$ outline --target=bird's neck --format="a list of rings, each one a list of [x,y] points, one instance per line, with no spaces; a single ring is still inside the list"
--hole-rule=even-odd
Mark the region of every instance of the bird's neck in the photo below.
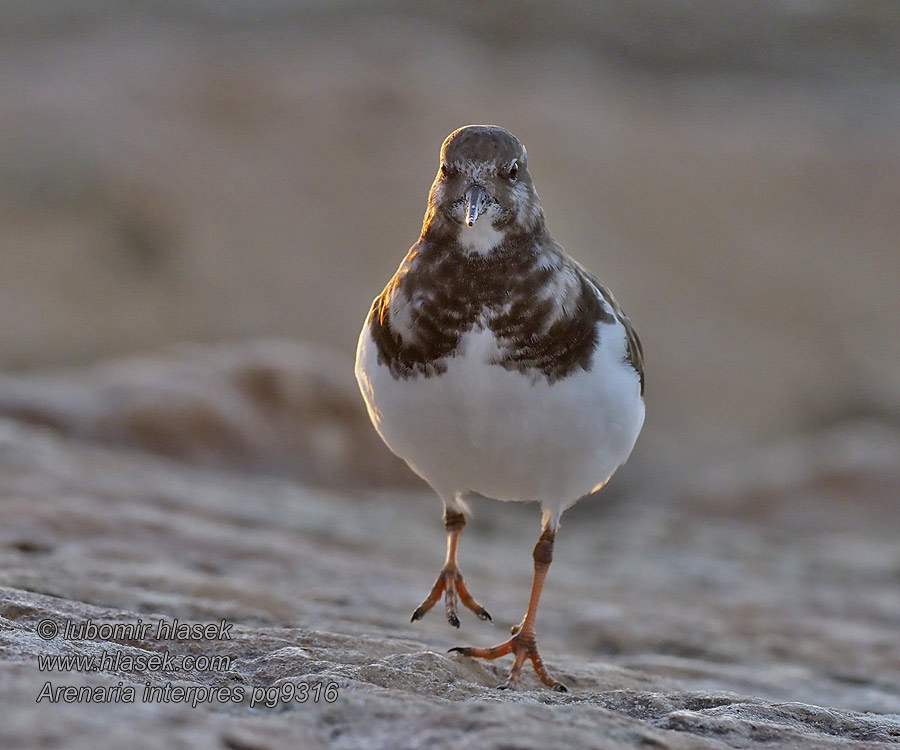
[[[479,220],[472,227],[436,217],[426,217],[422,232],[421,239],[430,245],[453,249],[469,256],[480,256],[485,258],[505,253],[513,246],[518,247],[533,246],[542,239],[546,232],[542,219],[533,226],[525,229],[515,222],[496,227],[487,216]]]

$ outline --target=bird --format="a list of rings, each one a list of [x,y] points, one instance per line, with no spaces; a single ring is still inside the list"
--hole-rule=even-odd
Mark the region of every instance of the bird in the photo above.
[[[493,618],[467,589],[457,561],[460,536],[470,514],[467,498],[479,496],[505,501],[540,503],[542,528],[532,554],[534,566],[531,593],[523,620],[511,628],[511,638],[492,648],[455,647],[453,653],[490,660],[512,653],[513,663],[501,688],[516,686],[529,659],[541,683],[563,693],[568,688],[546,668],[537,645],[536,616],[563,511],[600,489],[631,454],[645,419],[643,348],[636,331],[609,290],[552,238],[531,176],[526,148],[513,133],[497,125],[467,125],[452,132],[443,142],[420,235],[371,306],[358,340],[354,372],[372,424],[387,446],[432,488],[443,504],[447,549],[445,563],[427,597],[412,613],[412,622],[422,618],[443,595],[447,621],[459,628],[458,601],[484,621]]]

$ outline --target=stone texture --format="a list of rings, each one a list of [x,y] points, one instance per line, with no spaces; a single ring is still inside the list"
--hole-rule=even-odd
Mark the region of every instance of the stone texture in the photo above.
[[[423,486],[402,461],[393,456],[371,428],[354,379],[352,359],[324,347],[281,340],[268,340],[242,344],[211,346],[180,344],[159,353],[38,376],[21,376],[0,373],[0,416],[51,427],[64,435],[135,448],[200,465],[300,477],[307,482],[337,486]]]
[[[444,542],[438,501],[424,492],[312,486],[292,479],[193,466],[128,448],[90,444],[46,427],[0,420],[0,656],[0,747],[380,748],[633,748],[883,748],[900,743],[900,549],[897,545],[898,436],[883,425],[855,424],[779,446],[780,472],[772,468],[773,450],[742,458],[698,474],[694,486],[674,490],[666,497],[618,495],[584,500],[564,517],[539,619],[539,639],[548,665],[572,688],[566,696],[545,691],[529,673],[518,691],[497,691],[508,662],[483,663],[447,654],[450,645],[498,643],[525,608],[530,580],[530,552],[538,532],[538,509],[479,500],[461,545],[461,565],[473,592],[494,613],[495,623],[482,623],[464,611],[458,633],[436,611],[414,625],[407,619],[441,566]],[[58,623],[221,622],[234,623],[230,641],[177,641],[130,637],[114,641],[41,639],[35,628],[46,617]],[[39,672],[39,655],[146,656],[167,651],[179,658],[189,654],[230,658],[211,670],[105,667],[96,672]],[[133,685],[139,692],[134,705],[35,702],[47,681],[54,685]],[[140,700],[145,685],[245,689],[245,701],[203,701],[198,705]],[[295,691],[315,682],[337,685],[338,699],[248,706],[254,687]]]

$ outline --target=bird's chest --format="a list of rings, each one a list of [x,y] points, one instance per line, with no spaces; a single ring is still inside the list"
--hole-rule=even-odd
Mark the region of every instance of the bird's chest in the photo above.
[[[388,289],[377,301],[369,320],[372,335],[379,354],[379,361],[390,369],[393,375],[403,379],[433,376],[444,372],[452,359],[484,365],[500,363],[514,344],[513,339],[534,336],[543,331],[550,306],[540,300],[536,283],[521,274],[509,273],[502,276],[504,283],[497,284],[497,275],[486,274],[482,268],[471,269],[470,275],[461,274],[465,267],[455,266],[440,274],[429,274],[420,279],[414,274],[405,277],[402,284]]]
[[[453,334],[453,347],[427,368],[409,377],[398,377],[396,372],[379,359],[370,338],[360,346],[361,364],[369,379],[373,402],[376,406],[386,431],[406,435],[418,435],[438,426],[446,435],[465,436],[468,443],[483,444],[499,437],[493,432],[513,427],[511,420],[529,406],[529,396],[537,380],[508,370],[498,365],[507,349],[506,343],[494,333],[484,320],[477,320],[474,324],[458,328]],[[449,335],[449,328],[444,328],[444,334]]]
[[[575,499],[601,481],[623,460],[637,433],[629,426],[623,436],[622,426],[632,421],[630,406],[639,407],[636,384],[593,368],[551,383],[539,372],[523,372],[494,364],[504,344],[488,327],[477,327],[462,334],[455,354],[444,359],[442,373],[401,379],[377,361],[371,336],[365,330],[360,345],[358,375],[374,424],[387,444],[438,490],[459,483],[452,489],[471,489],[499,499],[534,499],[545,496]],[[610,447],[611,469],[603,465]],[[625,370],[613,362],[617,372]]]

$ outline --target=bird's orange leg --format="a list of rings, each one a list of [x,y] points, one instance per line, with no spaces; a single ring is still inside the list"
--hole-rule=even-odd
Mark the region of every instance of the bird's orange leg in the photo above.
[[[539,679],[547,686],[559,692],[567,692],[566,686],[552,677],[546,668],[537,647],[535,623],[539,601],[545,579],[551,562],[555,533],[546,524],[533,552],[534,566],[534,577],[528,607],[524,618],[520,624],[512,628],[513,637],[503,643],[491,648],[457,647],[449,650],[476,658],[495,659],[510,653],[514,654],[514,661],[506,680],[500,687],[509,688],[518,681],[525,661],[530,659]]]
[[[451,625],[458,628],[460,623],[457,612],[457,598],[482,620],[492,620],[490,614],[469,593],[457,563],[457,551],[461,532],[466,523],[465,514],[445,508],[444,523],[447,534],[447,554],[445,563],[427,597],[412,614],[411,622],[422,618],[444,594],[447,619]]]

